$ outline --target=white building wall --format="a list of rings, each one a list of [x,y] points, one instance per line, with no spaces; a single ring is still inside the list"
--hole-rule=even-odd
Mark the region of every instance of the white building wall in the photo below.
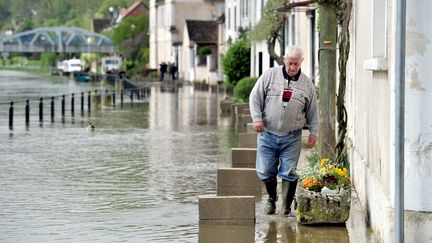
[[[220,0],[218,1],[192,0],[166,0],[162,1],[150,0],[149,7],[150,5],[150,29],[150,68],[157,68],[161,62],[174,62],[176,59],[176,55],[175,51],[178,51],[178,55],[185,52],[178,48],[173,48],[173,44],[182,41],[183,37],[183,32],[186,19],[197,20],[215,20],[224,10],[224,2]],[[183,67],[183,63],[178,63],[179,71]],[[184,60],[180,56],[178,60]]]
[[[348,113],[348,134],[352,181],[357,191],[360,201],[370,217],[369,221],[378,239],[384,242],[394,242],[394,138],[395,129],[394,122],[394,98],[395,84],[394,63],[395,19],[394,10],[395,0],[372,0],[364,1],[356,0],[354,4],[351,26],[351,49],[348,70],[346,105]],[[432,83],[428,80],[431,74],[432,53],[430,47],[432,32],[427,26],[427,20],[432,5],[426,0],[407,1],[407,35],[406,72],[405,161],[405,242],[429,242],[432,238],[432,233],[429,229],[432,225],[432,189],[430,188],[432,172],[431,157],[432,140],[429,135],[432,127],[432,109],[425,106],[432,98]]]

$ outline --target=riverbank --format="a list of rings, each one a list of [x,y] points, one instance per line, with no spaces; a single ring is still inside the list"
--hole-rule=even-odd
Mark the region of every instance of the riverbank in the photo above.
[[[15,71],[20,71],[36,73],[44,73],[48,75],[50,75],[49,71],[50,69],[50,67],[45,66],[41,66],[17,65],[0,65],[0,70]]]

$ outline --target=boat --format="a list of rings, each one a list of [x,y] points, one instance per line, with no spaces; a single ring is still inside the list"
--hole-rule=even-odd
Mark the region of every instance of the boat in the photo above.
[[[75,81],[80,82],[87,82],[91,80],[91,78],[89,74],[85,72],[74,72],[73,77]]]

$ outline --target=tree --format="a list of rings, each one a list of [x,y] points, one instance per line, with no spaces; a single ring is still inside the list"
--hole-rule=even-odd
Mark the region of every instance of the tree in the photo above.
[[[335,78],[323,79],[329,72],[324,70],[329,68],[325,68],[321,74],[321,66],[326,64],[329,56],[336,57],[336,43],[338,44],[339,54],[338,66],[339,68],[339,84],[338,91],[336,95],[336,105],[333,98],[325,101],[321,99],[319,103],[326,103],[328,110],[336,110],[336,119],[332,116],[327,116],[326,121],[320,121],[320,130],[325,130],[320,133],[330,138],[320,138],[321,148],[321,155],[326,156],[330,154],[334,155],[336,163],[343,168],[348,166],[345,140],[347,125],[347,116],[344,101],[346,85],[346,67],[349,54],[350,45],[349,38],[349,27],[352,5],[352,0],[318,0],[320,8],[320,48],[322,44],[328,50],[333,48],[334,52],[325,57],[325,52],[320,52],[320,61],[320,85],[332,87],[331,89],[320,89],[321,97],[334,97],[335,92],[334,88],[336,82]],[[335,132],[333,128],[337,120],[337,131],[338,137],[335,145]],[[336,33],[337,25],[341,26],[338,39],[336,41]],[[327,125],[321,126],[322,122]],[[325,46],[328,41],[331,43]],[[321,84],[326,82],[331,84]],[[335,69],[334,64],[331,68]]]
[[[274,12],[273,10],[284,5],[286,2],[286,0],[268,0],[265,6],[263,15],[259,22],[253,28],[250,33],[250,39],[253,41],[261,41],[266,40],[267,44],[267,49],[269,54],[279,65],[283,65],[283,51],[284,51],[282,39],[280,34],[286,22],[286,18],[287,18],[285,13]],[[275,51],[276,41],[278,41],[280,47],[280,52],[278,55]]]
[[[112,32],[107,34],[110,36],[114,44],[118,49],[118,51],[126,57],[136,61],[137,60],[143,60],[142,51],[140,52],[143,48],[148,48],[149,44],[148,35],[149,19],[147,15],[143,15],[133,18],[127,18],[122,21]]]
[[[232,85],[235,86],[238,81],[243,78],[249,76],[250,72],[250,45],[247,40],[241,39],[231,45],[222,60],[223,69],[225,74],[227,78],[227,82]]]

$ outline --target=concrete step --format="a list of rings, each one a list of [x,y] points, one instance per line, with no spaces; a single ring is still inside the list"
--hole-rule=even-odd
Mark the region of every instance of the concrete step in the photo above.
[[[256,148],[257,146],[257,139],[258,133],[239,133],[239,147],[244,148]]]
[[[250,195],[255,196],[257,200],[260,200],[262,196],[262,184],[256,173],[256,169],[248,168],[219,168],[217,172],[217,196],[237,196]]]
[[[232,154],[231,159],[233,168],[255,168],[256,166],[256,148],[232,148]]]
[[[217,224],[240,225],[251,225],[255,224],[255,196],[222,196],[208,195],[199,196],[199,224]]]

